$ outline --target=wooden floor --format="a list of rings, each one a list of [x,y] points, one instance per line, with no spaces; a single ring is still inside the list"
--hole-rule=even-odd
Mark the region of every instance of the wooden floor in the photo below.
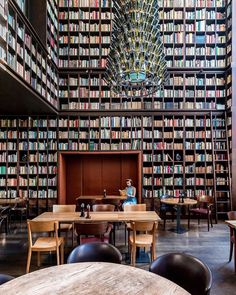
[[[233,260],[228,264],[229,244],[229,228],[222,222],[216,225],[208,233],[206,223],[203,221],[199,227],[196,221],[192,222],[191,230],[189,232],[182,234],[177,234],[167,230],[175,225],[171,221],[167,223],[166,231],[163,230],[161,225],[159,226],[156,249],[158,255],[171,252],[182,252],[191,254],[203,260],[210,268],[213,274],[213,286],[211,294],[216,295],[232,295],[236,294],[236,274],[234,273]],[[5,273],[15,276],[19,276],[25,274],[27,247],[27,238],[26,225],[24,224],[21,228],[18,224],[16,229],[12,229],[10,235],[0,234],[0,273]],[[124,253],[126,250],[124,246],[124,228],[121,226],[117,232],[117,247]],[[42,267],[46,267],[56,263],[55,257],[52,255],[44,255]],[[37,270],[36,263],[36,255],[33,257],[31,271]],[[137,264],[137,267],[148,269],[150,265],[147,263]],[[68,247],[66,250],[67,254],[72,250]]]

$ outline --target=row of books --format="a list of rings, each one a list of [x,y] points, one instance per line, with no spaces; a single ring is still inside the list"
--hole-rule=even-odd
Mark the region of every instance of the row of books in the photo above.
[[[159,3],[160,1],[159,5],[162,7],[166,7],[169,8],[174,7],[179,9],[181,7],[194,7],[199,8],[204,7],[211,8],[218,7],[220,8],[225,7],[226,3],[225,0],[160,0]]]
[[[111,3],[111,1],[109,0],[101,0],[103,1],[95,0],[59,0],[59,4],[58,2],[59,7],[63,8],[64,7],[76,8],[79,7],[97,7],[95,8],[104,7],[110,7]]]
[[[91,48],[83,47],[81,46],[77,48],[64,46],[59,48],[59,56],[63,57],[66,56],[70,58],[72,58],[76,56],[78,59],[84,57],[88,58],[88,56],[107,56],[109,53],[110,49],[105,47],[99,47]]]
[[[88,11],[80,9],[74,11],[72,10],[68,12],[69,11],[59,11],[59,21],[62,20],[69,20],[67,19],[74,20],[78,20],[76,21],[83,20],[110,20],[113,18],[113,14],[112,13],[108,11],[104,12],[99,12],[99,10],[98,10]]]

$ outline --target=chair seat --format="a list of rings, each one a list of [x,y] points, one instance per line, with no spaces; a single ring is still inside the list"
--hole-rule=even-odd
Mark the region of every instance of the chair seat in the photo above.
[[[32,250],[37,250],[41,249],[42,251],[46,250],[45,251],[50,249],[51,250],[56,249],[56,238],[54,237],[39,237],[35,242],[32,247]],[[60,246],[64,241],[63,237],[58,237],[58,242]]]
[[[140,234],[136,235],[136,237],[135,243],[138,247],[139,246],[151,245],[153,241],[153,236],[150,234]],[[133,237],[132,235],[128,238],[130,239],[130,243],[133,244]]]
[[[208,211],[207,209],[203,208],[194,208],[189,210],[192,212],[193,212],[201,214],[208,214],[209,211],[209,214],[211,214],[211,210]]]
[[[102,242],[109,243],[109,239],[108,237],[104,237],[104,239],[102,239],[99,237],[80,237],[80,244],[92,243],[97,242]]]
[[[60,224],[60,231],[64,231],[62,232],[66,231],[70,231],[72,228],[72,224]]]

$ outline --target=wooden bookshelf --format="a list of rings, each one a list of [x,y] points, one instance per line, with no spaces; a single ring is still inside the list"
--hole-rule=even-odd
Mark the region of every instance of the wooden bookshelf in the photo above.
[[[0,3],[0,58],[2,61],[6,61],[6,53],[7,35],[7,7],[5,1],[1,0]]]
[[[5,66],[11,71],[23,82],[38,95],[45,100],[57,110],[58,88],[58,84],[57,69],[55,65],[51,60],[46,49],[23,13],[15,2],[10,0],[7,8],[8,12],[7,23],[7,48]]]
[[[104,69],[106,62],[106,58],[109,52],[109,48],[111,35],[112,5],[110,0],[99,1],[95,0],[90,1],[84,0],[77,0],[73,1],[59,0],[59,67],[64,68],[77,68]]]
[[[229,200],[230,192],[228,184],[229,180],[229,169],[226,121],[224,113],[200,112],[198,114],[188,113],[184,115],[176,114],[172,115],[168,113],[164,115],[153,114],[131,115],[122,116],[117,114],[108,117],[107,113],[94,115],[89,114],[78,116],[63,116],[52,118],[23,118],[7,119],[2,118],[0,130],[2,137],[0,160],[1,182],[2,186],[6,188],[4,197],[27,196],[32,200],[44,200],[47,207],[51,198],[56,202],[57,194],[57,151],[61,152],[70,151],[74,152],[81,151],[100,152],[115,151],[142,151],[143,161],[142,181],[143,187],[142,197],[150,199],[152,204],[162,193],[168,193],[177,196],[184,190],[189,198],[204,193],[214,196],[217,192],[219,196],[218,201],[221,207],[229,206]]]
[[[2,118],[0,130],[7,139],[7,145],[0,149],[0,183],[4,189],[0,197],[14,197],[19,194],[28,196],[36,213],[50,207],[57,199],[57,152],[114,152],[141,151],[143,159],[142,184],[142,197],[150,206],[155,207],[161,195],[167,193],[177,197],[184,190],[189,198],[201,194],[214,195],[216,218],[231,209],[231,174],[234,175],[230,160],[234,158],[234,145],[232,135],[234,116],[232,97],[232,83],[235,75],[231,69],[232,55],[232,1],[228,0],[176,0],[159,0],[160,23],[170,79],[164,89],[144,98],[140,94],[132,98],[120,98],[112,95],[109,88],[103,80],[106,60],[109,51],[112,23],[112,2],[107,0],[52,0],[44,1],[46,18],[45,23],[46,30],[42,27],[45,40],[43,44],[20,9],[9,0],[7,29],[10,37],[8,44],[4,47],[7,53],[7,63],[10,68],[44,98],[54,105],[59,101],[58,111],[61,113],[56,117],[43,116]],[[12,138],[8,136],[8,132],[12,132]]]
[[[28,197],[35,211],[34,214],[38,213],[41,207],[45,209],[50,208],[51,200],[57,199],[57,119],[48,117],[23,117],[11,119],[1,118],[0,125],[1,135],[0,148],[1,152],[0,156],[1,164],[1,170],[0,168],[1,178],[0,182],[2,187],[6,188],[1,193],[2,198]]]

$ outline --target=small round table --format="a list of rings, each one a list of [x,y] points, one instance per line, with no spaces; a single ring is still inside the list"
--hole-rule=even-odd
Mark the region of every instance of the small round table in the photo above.
[[[11,295],[31,295],[35,294],[40,295],[49,295],[53,294],[62,295],[68,294],[69,295],[91,295],[127,295],[143,294],[152,295],[190,295],[189,293],[174,283],[162,277],[144,270],[124,265],[108,263],[94,262],[88,263],[79,263],[56,266],[47,268],[24,275],[0,286],[0,294]]]
[[[195,205],[197,204],[197,200],[192,199],[188,198],[184,198],[183,201],[185,202],[179,202],[180,199],[178,198],[165,198],[167,199],[163,199],[160,201],[164,204],[175,206],[177,206],[176,219],[176,228],[170,231],[173,231],[179,234],[183,233],[187,231],[185,228],[182,228],[180,223],[181,217],[181,207],[184,206],[190,206]]]

